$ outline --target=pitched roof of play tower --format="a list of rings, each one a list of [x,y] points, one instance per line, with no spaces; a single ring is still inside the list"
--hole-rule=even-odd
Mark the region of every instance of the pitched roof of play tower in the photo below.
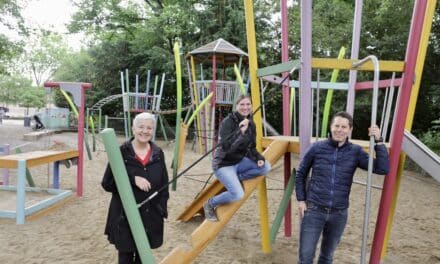
[[[239,48],[233,45],[227,41],[221,38],[218,39],[203,46],[190,51],[188,55],[192,56],[199,62],[212,59],[212,55],[216,54],[216,59],[226,64],[239,62],[238,61],[241,56],[242,59],[247,61],[248,54]]]

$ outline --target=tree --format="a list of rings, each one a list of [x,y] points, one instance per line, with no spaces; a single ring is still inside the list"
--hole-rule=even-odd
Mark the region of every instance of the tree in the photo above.
[[[45,81],[53,77],[53,75],[58,68],[64,58],[68,57],[70,51],[62,36],[57,33],[41,29],[34,35],[29,38],[26,50],[23,55],[19,60],[20,62],[16,65],[20,65],[17,70],[21,72],[25,72],[29,73],[37,86],[40,86]]]
[[[7,31],[11,32],[15,32],[15,34],[26,34],[26,31],[24,27],[23,19],[20,14],[21,7],[17,3],[17,1],[7,0],[2,0],[0,3],[0,28],[2,32],[0,32],[0,74],[5,74],[8,72],[7,65],[9,65],[10,61],[20,54],[22,51],[22,43],[18,41],[11,40],[10,37],[5,34]]]
[[[145,1],[145,6],[136,6],[130,2],[114,1],[78,1],[78,9],[69,28],[73,32],[85,32],[96,37],[95,45],[88,50],[93,62],[94,78],[92,93],[102,98],[109,94],[120,93],[120,77],[119,72],[128,69],[130,73],[131,83],[134,83],[133,76],[138,73],[141,77],[141,81],[145,82],[147,70],[151,70],[153,75],[157,74],[166,73],[168,80],[165,85],[165,96],[162,102],[164,108],[174,108],[175,92],[173,45],[175,40],[180,39],[183,55],[195,48],[221,37],[244,50],[247,50],[243,2],[230,0],[214,1],[176,0],[174,1]],[[260,15],[256,18],[256,25],[259,33],[258,37],[266,42],[271,38],[262,32],[269,31],[274,27],[267,22],[274,7],[272,3],[260,0],[255,2],[255,8]],[[189,83],[185,80],[187,73],[183,70],[184,84]],[[189,94],[185,91],[187,104],[189,100]],[[268,50],[266,45],[263,51]],[[112,106],[112,110],[118,109]]]
[[[415,116],[414,118],[413,133],[418,136],[431,129],[431,121],[439,119],[440,107],[440,77],[438,73],[440,66],[440,9],[438,5],[433,21],[430,39],[426,56],[424,69],[419,92],[419,99],[417,103]],[[440,133],[438,127],[435,133]]]
[[[19,103],[20,99],[20,95],[24,93],[24,89],[31,87],[31,80],[25,78],[21,76],[15,75],[14,76],[0,75],[0,102],[7,104],[15,104]]]
[[[23,90],[19,97],[19,106],[27,108],[26,109],[26,116],[30,115],[29,114],[29,108],[41,108],[45,106],[46,104],[46,93],[44,88],[38,87],[30,87],[23,89]]]

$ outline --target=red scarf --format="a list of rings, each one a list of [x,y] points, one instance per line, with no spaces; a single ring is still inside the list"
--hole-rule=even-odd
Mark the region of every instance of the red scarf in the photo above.
[[[143,158],[136,154],[136,159],[144,166],[146,166],[148,163],[150,159],[152,151],[152,150],[151,146],[145,157]]]

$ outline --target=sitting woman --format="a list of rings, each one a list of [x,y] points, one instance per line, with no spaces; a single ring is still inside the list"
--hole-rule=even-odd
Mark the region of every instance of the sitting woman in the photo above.
[[[122,144],[120,148],[127,172],[131,187],[137,203],[144,201],[160,188],[167,185],[168,181],[168,175],[165,163],[164,153],[156,144],[151,141],[155,130],[155,119],[154,115],[147,113],[141,113],[134,118],[132,130],[134,137]],[[107,166],[102,182],[102,187],[107,191],[112,193],[105,230],[107,236],[110,243],[115,245],[118,252],[119,264],[128,263],[141,263],[140,257],[128,223],[110,166]],[[168,189],[166,188],[139,209],[140,214],[150,245],[152,249],[160,247],[163,243],[164,225],[164,218],[167,218],[167,201],[169,197]]]
[[[33,118],[35,122],[34,130],[40,130],[45,128],[42,122],[41,121],[40,117],[38,115],[34,115]]]
[[[214,172],[217,178],[225,187],[226,191],[208,200],[203,206],[206,219],[212,221],[218,221],[215,209],[217,206],[239,200],[244,196],[244,191],[240,181],[267,174],[272,167],[256,149],[256,128],[251,116],[252,107],[250,95],[240,95],[236,102],[236,107],[237,111],[231,113],[222,121],[220,129],[219,146],[215,152],[212,164]]]

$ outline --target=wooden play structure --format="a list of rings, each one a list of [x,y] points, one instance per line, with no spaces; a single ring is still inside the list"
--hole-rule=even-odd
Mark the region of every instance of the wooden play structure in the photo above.
[[[397,87],[399,94],[396,103],[393,125],[391,132],[392,142],[388,145],[390,150],[391,171],[385,178],[376,229],[371,250],[367,249],[371,180],[371,171],[367,175],[366,200],[360,262],[365,263],[369,252],[370,263],[379,263],[385,255],[386,249],[385,234],[389,232],[392,221],[391,203],[395,208],[398,186],[397,176],[401,177],[403,159],[401,155],[403,141],[410,137],[404,136],[404,130],[410,130],[424,59],[436,2],[427,0],[415,0],[414,8],[407,48],[407,53],[403,61],[382,61],[371,55],[363,59],[358,59],[361,20],[362,0],[356,0],[351,59],[312,58],[311,46],[312,18],[312,1],[301,0],[301,58],[297,61],[288,61],[287,14],[287,1],[281,0],[282,36],[282,64],[260,69],[257,62],[256,43],[253,19],[253,6],[252,1],[245,0],[246,23],[249,60],[249,73],[252,99],[254,109],[260,106],[260,78],[283,85],[282,91],[283,97],[283,136],[261,139],[262,123],[260,114],[253,117],[257,127],[257,147],[270,146],[271,142],[286,141],[290,142],[286,150],[303,155],[312,142],[312,124],[314,120],[312,110],[312,88],[319,88],[319,80],[314,86],[311,78],[312,70],[331,69],[350,71],[349,83],[337,85],[342,89],[347,89],[347,111],[353,114],[355,91],[364,89],[373,90],[372,117],[371,122],[376,124],[378,88]],[[205,223],[199,228],[207,232],[193,231],[193,248],[186,251],[177,248],[165,258],[164,263],[188,263],[210,242],[211,234],[202,226],[209,225],[211,230],[221,229],[224,223]],[[267,205],[265,181],[261,180],[259,188],[260,218],[262,247],[263,252],[271,252],[267,214]],[[299,87],[299,138],[291,137],[290,110],[290,95],[294,86]],[[207,199],[221,189],[213,191],[208,187],[206,195],[202,194],[200,199],[192,203],[179,218],[185,221],[201,209],[200,205]],[[357,82],[357,71],[369,71],[374,73],[374,81]],[[300,70],[300,82],[281,83],[294,70]],[[228,218],[232,205],[218,207],[219,219]],[[400,77],[382,81],[379,76],[380,72],[392,72],[400,74]],[[290,210],[287,209],[285,219],[285,235],[290,236],[291,229]],[[284,156],[286,186],[290,175],[290,159],[288,155]],[[430,165],[440,169],[439,158],[432,157]],[[370,151],[372,138],[370,142],[362,143],[366,149]],[[321,81],[321,87],[336,87]],[[412,146],[421,150],[420,143],[413,143]],[[418,76],[417,82],[413,84],[414,76]],[[389,126],[385,119],[384,126]]]
[[[84,149],[84,116],[85,90],[91,88],[90,83],[45,82],[45,87],[54,88],[59,88],[69,92],[73,95],[75,103],[79,108],[77,150],[54,151],[48,150],[44,150],[13,154],[9,154],[9,152],[2,151],[4,155],[0,157],[0,167],[7,170],[12,169],[17,169],[17,175],[16,186],[9,185],[9,173],[4,173],[3,185],[0,186],[0,191],[11,191],[16,193],[16,210],[4,210],[0,211],[0,217],[9,218],[15,218],[17,224],[25,224],[26,217],[54,205],[72,194],[72,190],[62,190],[59,183],[60,175],[60,170],[59,168],[60,162],[67,160],[75,160],[77,164],[77,184],[76,193],[80,198],[83,194],[83,171]],[[52,188],[43,188],[30,186],[26,188],[26,179],[29,183],[29,178],[26,171],[29,168],[41,165],[53,163],[53,177]],[[43,192],[51,194],[51,197],[26,207],[26,192]],[[4,147],[3,150],[8,150],[8,147]]]
[[[235,66],[244,73],[247,71],[247,65],[248,57],[247,53],[236,47],[224,39],[220,38],[203,46],[190,51],[186,57],[192,103],[196,109],[206,97],[212,92],[213,96],[205,107],[200,110],[194,123],[200,153],[205,153],[217,143],[217,139],[216,131],[221,121],[225,114],[231,111],[236,97],[241,93],[239,84],[236,80],[235,75],[231,73]],[[229,76],[227,73],[229,69]]]
[[[122,98],[124,115],[123,119],[126,138],[128,138],[131,132],[130,129],[131,115],[142,112],[149,112],[155,114],[160,128],[165,140],[168,141],[166,130],[169,126],[163,115],[175,113],[177,111],[161,111],[161,101],[165,83],[165,73],[158,75],[152,76],[151,70],[147,71],[146,79],[144,88],[142,88],[139,74],[135,74],[135,82],[134,89],[130,90],[129,72],[127,69],[124,74],[121,70],[120,74],[121,82],[120,82],[122,94],[114,94],[100,100],[91,107],[87,109],[87,116],[96,117],[97,121],[97,131],[101,131],[103,129],[108,127],[108,121],[110,118],[115,119],[114,117],[102,116],[102,107],[114,101]]]
[[[298,153],[302,156],[313,141],[320,138],[312,139],[312,126],[314,119],[312,108],[313,89],[338,87],[347,91],[347,112],[353,114],[355,93],[359,90],[372,90],[371,124],[376,124],[378,93],[379,89],[387,87],[396,87],[398,91],[390,136],[392,142],[388,143],[390,155],[390,171],[384,181],[381,202],[371,249],[367,249],[368,239],[372,165],[368,168],[366,187],[365,208],[360,263],[365,264],[369,254],[369,263],[378,264],[384,259],[386,251],[386,242],[392,222],[404,160],[403,150],[414,155],[423,152],[425,162],[433,166],[430,171],[438,171],[440,167],[440,159],[428,151],[423,150],[422,144],[412,139],[409,132],[411,128],[429,35],[436,4],[436,0],[415,0],[405,59],[401,61],[384,61],[370,55],[362,59],[358,59],[362,10],[363,0],[356,0],[351,59],[312,58],[312,0],[301,0],[301,59],[294,61],[288,61],[288,51],[287,0],[281,0],[282,63],[264,68],[258,68],[253,6],[253,1],[244,0],[247,38],[250,88],[254,112],[261,106],[260,79],[281,84],[282,102],[283,136],[262,138],[263,122],[261,114],[253,115],[257,128],[257,149],[261,151],[266,148],[264,155],[273,165],[282,157],[284,162],[284,176],[286,191],[290,184],[290,152]],[[244,181],[245,196],[242,200],[217,207],[218,222],[205,221],[192,233],[190,248],[178,246],[165,257],[161,263],[191,263],[197,256],[217,235],[254,190],[258,188],[262,251],[270,254],[273,241],[269,235],[269,226],[266,184],[264,176]],[[217,53],[206,47],[201,58],[212,63],[212,81],[196,80],[194,53],[190,53],[189,58],[191,78],[190,82],[195,104],[209,91],[213,92],[213,98],[209,107],[214,110],[218,99],[216,63]],[[202,205],[212,196],[222,191],[223,187],[218,181],[214,181],[179,216],[180,220],[187,221],[197,214],[202,212]],[[312,70],[324,69],[349,71],[350,75],[348,83],[330,85],[320,81],[312,82]],[[220,122],[215,116],[215,111],[204,109],[198,117],[197,130],[210,132],[212,138],[202,134],[200,136],[211,140],[215,135],[215,122]],[[291,116],[290,105],[291,93],[299,86],[299,137],[291,136]],[[291,210],[289,205],[281,210],[284,215],[285,229],[285,236],[291,236]],[[374,81],[357,82],[357,71],[373,71]],[[358,142],[372,155],[374,139],[370,138],[368,142]],[[300,71],[300,81],[289,81],[289,73],[296,70]],[[394,73],[392,79],[380,80],[380,72]],[[204,115],[211,117],[210,124],[203,127],[200,122]],[[199,145],[205,152],[210,150],[208,142]],[[218,47],[221,40],[207,45],[211,48]],[[388,120],[382,120],[383,126],[388,127]],[[390,108],[382,112],[389,114]],[[278,230],[274,230],[275,237]],[[407,146],[403,147],[405,141]]]

